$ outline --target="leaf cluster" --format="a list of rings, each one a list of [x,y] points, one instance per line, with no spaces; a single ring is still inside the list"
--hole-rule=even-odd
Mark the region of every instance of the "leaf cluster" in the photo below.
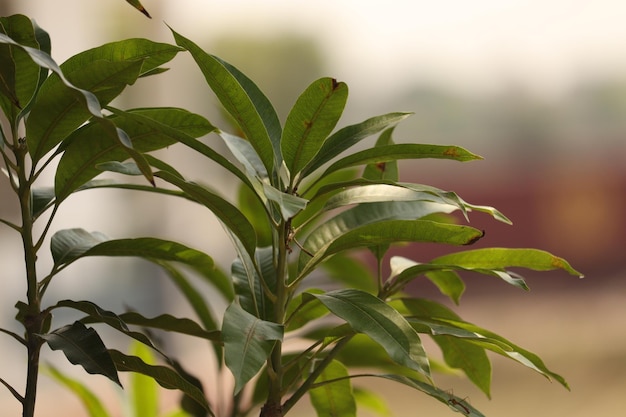
[[[329,77],[314,80],[299,97],[282,123],[271,103],[254,82],[234,66],[211,54],[172,29],[176,46],[137,38],[111,43],[78,54],[59,66],[51,59],[48,35],[23,15],[0,19],[0,105],[10,128],[2,130],[0,145],[8,179],[21,206],[22,226],[0,219],[22,237],[26,253],[27,302],[17,302],[17,319],[25,328],[25,337],[1,328],[33,353],[44,345],[63,352],[69,361],[120,384],[118,372],[130,371],[146,375],[163,387],[183,391],[182,407],[190,414],[244,416],[260,408],[261,417],[282,417],[307,394],[319,415],[357,416],[357,404],[376,404],[376,394],[352,386],[356,377],[379,377],[409,386],[468,416],[482,416],[474,407],[434,385],[433,364],[421,340],[430,336],[443,353],[444,366],[459,369],[489,397],[492,371],[487,351],[509,358],[567,386],[565,379],[548,369],[538,356],[489,331],[465,321],[441,303],[412,296],[404,290],[411,281],[426,278],[456,304],[466,287],[459,273],[467,271],[494,277],[526,290],[525,280],[512,269],[559,270],[581,275],[563,259],[541,250],[497,248],[461,250],[482,238],[484,232],[468,225],[442,220],[441,216],[457,212],[466,220],[473,211],[485,212],[498,221],[511,222],[495,208],[468,203],[454,192],[400,180],[399,160],[442,159],[464,162],[481,158],[458,146],[394,142],[393,130],[409,113],[388,113],[337,129],[348,98],[348,85]],[[209,255],[180,243],[152,237],[115,239],[79,228],[56,231],[51,238],[52,269],[43,278],[37,275],[36,258],[60,205],[73,193],[106,186],[182,198],[204,207],[220,220],[237,253],[229,274],[217,269]],[[43,296],[58,274],[78,260],[95,256],[137,256],[160,266],[189,302],[197,317],[180,319],[167,314],[152,318],[133,312],[116,314],[85,300],[64,300],[45,307]],[[116,109],[108,103],[141,78],[163,72],[161,66],[183,50],[190,53],[209,86],[235,124],[234,129],[218,129],[201,116],[178,108]],[[171,331],[208,340],[222,370],[228,369],[234,380],[234,392],[227,412],[208,400],[200,383],[157,346],[146,333],[130,327]],[[230,201],[210,187],[187,177],[150,152],[179,143],[223,168],[240,186],[238,201]],[[90,323],[105,324],[158,353],[164,365],[149,364],[140,357],[108,349]],[[388,255],[392,245],[425,242],[460,248],[438,258],[414,260]],[[194,285],[188,272],[205,279],[228,305],[224,312],[214,312],[205,293]],[[53,329],[51,317],[58,308],[70,308],[86,315],[79,321]],[[200,139],[211,131],[219,136],[231,152],[226,158]],[[148,185],[95,178],[104,171],[145,178]],[[58,158],[53,188],[36,186],[39,175]],[[374,273],[352,253],[359,249],[378,265]],[[0,380],[25,407],[31,399]],[[73,389],[77,386],[54,370],[55,377]],[[34,235],[36,221],[45,221],[42,234]],[[392,272],[383,276],[386,261]]]

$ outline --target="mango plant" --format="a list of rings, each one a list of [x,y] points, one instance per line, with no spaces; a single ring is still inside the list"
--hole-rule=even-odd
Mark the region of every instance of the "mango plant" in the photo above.
[[[82,321],[59,325],[53,321],[53,313],[59,309],[72,309],[84,313],[94,321],[104,322],[133,339],[156,348],[145,334],[129,329],[126,321],[88,301],[63,300],[47,305],[44,297],[57,276],[83,256],[138,256],[154,262],[176,261],[189,265],[203,275],[214,275],[213,260],[206,255],[178,243],[154,238],[112,239],[101,233],[77,228],[52,232],[54,221],[60,207],[73,194],[103,185],[102,181],[93,179],[103,171],[97,167],[102,163],[111,164],[130,159],[148,182],[154,183],[149,155],[145,153],[175,144],[177,135],[199,137],[214,129],[205,119],[180,108],[150,108],[125,111],[103,108],[128,87],[141,78],[163,72],[161,65],[171,60],[180,51],[180,47],[141,39],[132,39],[104,45],[78,54],[59,66],[50,56],[50,36],[23,14],[0,18],[0,105],[3,115],[0,133],[0,152],[4,166],[3,173],[19,213],[18,221],[12,220],[10,213],[3,213],[0,222],[4,228],[19,235],[23,249],[25,299],[16,301],[16,320],[24,327],[23,335],[0,327],[1,334],[11,337],[26,350],[26,385],[22,392],[0,377],[0,382],[21,403],[24,417],[32,417],[34,413],[40,365],[39,358],[43,346],[62,351],[71,363],[81,365],[88,373],[104,375],[119,385],[118,371],[131,371],[138,367],[168,388],[181,388],[202,405],[206,402],[200,387],[189,382],[174,368],[159,368],[146,364],[139,358],[108,350],[97,332]],[[166,315],[157,321],[162,326],[172,326],[183,332],[192,331],[201,337],[216,338],[211,333]],[[41,262],[44,246],[50,240],[52,267],[45,273]],[[54,174],[54,186],[42,184],[41,176],[52,169]],[[16,280],[21,277],[4,277],[3,284]]]
[[[564,259],[537,249],[516,248],[456,249],[434,259],[409,259],[393,255],[393,245],[431,243],[463,248],[483,238],[484,231],[451,220],[454,212],[467,221],[472,210],[487,213],[498,221],[511,222],[494,207],[470,204],[453,192],[401,180],[398,161],[431,158],[465,162],[481,158],[458,146],[394,142],[393,128],[410,113],[387,113],[359,123],[337,128],[348,97],[348,85],[332,78],[317,79],[299,96],[285,121],[280,121],[270,101],[248,76],[173,30],[175,46],[134,39],[106,45],[77,55],[59,67],[49,58],[49,37],[26,18],[18,16],[2,19],[2,108],[9,126],[2,138],[2,154],[9,182],[20,205],[21,225],[2,218],[0,222],[22,235],[28,298],[16,305],[25,336],[1,328],[29,351],[26,394],[22,394],[4,380],[0,381],[24,406],[24,416],[32,416],[41,346],[62,350],[71,362],[119,383],[118,370],[147,374],[163,386],[183,391],[182,408],[192,415],[284,417],[306,395],[319,416],[357,416],[357,404],[365,404],[378,394],[354,388],[358,378],[380,378],[408,386],[469,417],[483,416],[470,403],[436,386],[429,356],[421,340],[430,336],[443,353],[445,366],[461,370],[484,393],[490,396],[491,366],[487,351],[507,357],[567,387],[564,378],[550,370],[536,355],[498,335],[466,321],[438,301],[416,297],[405,288],[418,278],[432,281],[446,297],[458,304],[465,287],[461,273],[479,273],[528,289],[519,268],[543,271],[558,269],[580,276]],[[113,239],[80,229],[56,231],[50,242],[54,267],[44,278],[37,275],[37,256],[59,205],[72,193],[104,186],[161,194],[165,198],[182,198],[207,208],[222,224],[237,254],[228,274],[216,269],[209,255],[178,243],[155,238]],[[151,319],[134,312],[115,314],[87,301],[64,300],[47,307],[41,301],[54,276],[79,259],[93,256],[140,256],[159,264],[182,292],[198,316],[192,319],[164,315]],[[235,126],[219,130],[200,116],[172,108],[118,110],[108,103],[138,78],[162,72],[161,65],[183,49],[189,52]],[[197,379],[206,380],[206,375],[191,376],[144,334],[128,326],[162,329],[209,340],[221,371],[231,373],[235,385],[227,408],[217,407],[215,399],[207,399]],[[240,185],[237,201],[228,200],[206,181],[186,177],[172,165],[147,153],[176,143],[183,144],[224,169]],[[147,364],[139,357],[108,349],[88,323],[104,323],[159,352],[164,365]],[[226,311],[215,311],[180,262],[211,283],[215,293],[227,303]],[[87,314],[81,321],[52,330],[51,313],[57,308],[72,308]],[[53,189],[35,187],[36,180],[53,158],[59,158]],[[101,171],[145,177],[150,184],[95,179]],[[212,131],[227,145],[231,155],[225,157],[200,138]],[[34,237],[33,224],[48,212],[43,234]]]

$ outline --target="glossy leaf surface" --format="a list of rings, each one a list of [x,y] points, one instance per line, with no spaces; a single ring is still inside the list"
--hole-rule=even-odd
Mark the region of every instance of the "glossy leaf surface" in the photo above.
[[[400,364],[430,377],[430,369],[427,357],[418,335],[405,319],[394,309],[373,295],[360,291],[348,289],[329,292],[324,294],[310,294],[320,301],[334,314],[348,322],[355,331],[368,335],[385,349],[391,359]]]
[[[246,383],[257,374],[264,364],[276,342],[283,339],[283,328],[279,324],[261,320],[244,310],[238,304],[231,304],[225,312],[222,330],[226,364],[235,378],[235,393],[239,393]]]
[[[48,334],[40,335],[41,338],[45,340],[52,350],[61,350],[72,364],[81,365],[89,374],[100,374],[105,376],[117,384],[121,386],[114,363],[105,346],[101,339],[95,330],[87,327],[83,324],[77,321],[72,324],[60,328]]]

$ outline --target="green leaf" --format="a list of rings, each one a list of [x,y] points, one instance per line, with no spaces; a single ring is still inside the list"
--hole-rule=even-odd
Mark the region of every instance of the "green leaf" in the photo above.
[[[98,334],[94,329],[85,327],[85,325],[77,321],[70,325],[64,326],[50,333],[38,335],[45,340],[52,350],[62,350],[69,361],[73,364],[80,365],[90,374],[100,374],[105,376],[117,384],[121,386],[115,366],[106,348]]]
[[[176,43],[190,52],[205,77],[208,84],[227,111],[234,119],[254,148],[261,159],[268,173],[272,173],[276,164],[281,160],[280,151],[281,126],[277,115],[269,100],[253,82],[233,66],[212,55],[206,53],[194,43],[172,30]]]
[[[584,277],[581,273],[576,270],[564,259],[553,255],[545,251],[534,249],[485,248],[449,254],[436,258],[430,262],[434,264],[455,264],[470,269],[476,269],[495,270],[513,267],[520,267],[538,271],[545,271],[561,269],[573,275]]]
[[[281,341],[283,337],[283,328],[278,324],[262,320],[245,311],[238,304],[231,304],[225,312],[222,332],[224,344],[226,364],[231,371],[235,379],[235,394],[239,393],[246,383],[258,373],[265,363],[277,341]]]
[[[430,384],[415,379],[400,375],[395,375],[385,374],[381,375],[369,374],[361,374],[362,377],[368,376],[382,378],[396,382],[420,391],[428,395],[445,404],[453,410],[461,413],[469,417],[485,417],[483,414],[462,398],[456,396],[446,391],[440,389]]]
[[[399,178],[398,161],[389,161],[380,163],[368,164],[364,169],[362,177],[366,179],[377,181],[385,180],[397,182]],[[387,146],[394,144],[392,136],[395,126],[393,126],[383,131],[376,142],[375,147]]]
[[[344,289],[321,294],[311,294],[311,296],[317,298],[334,314],[348,322],[355,331],[368,335],[385,349],[390,358],[399,364],[419,372],[430,378],[430,370],[427,356],[422,346],[421,341],[417,333],[403,317],[394,309],[376,297],[363,291],[351,289]]]
[[[154,379],[139,373],[131,373],[130,380],[131,405],[134,417],[142,417],[157,416],[159,407],[158,388],[157,384]],[[138,357],[146,364],[151,365],[155,365],[155,359],[150,350],[144,345],[140,343],[133,343],[131,346],[131,355]]]
[[[350,249],[387,244],[396,244],[400,242],[426,242],[456,245],[463,245],[472,244],[483,236],[483,232],[472,227],[446,224],[425,220],[386,220],[370,224],[366,224],[348,231],[337,237],[330,235],[316,235],[317,240],[312,242],[308,238],[303,247],[315,256],[311,257],[303,251],[300,256],[299,263],[299,276],[305,276],[320,262],[333,254]]]
[[[318,417],[348,417],[352,416],[356,417],[356,404],[347,368],[340,361],[333,360],[315,381],[314,386],[309,392],[311,402],[316,411]]]
[[[256,234],[251,224],[241,212],[233,205],[221,197],[206,188],[194,183],[188,182],[167,172],[159,171],[155,175],[178,187],[187,194],[189,198],[205,206],[211,210],[225,226],[226,230],[239,240],[249,255],[253,256],[256,246]]]
[[[140,73],[143,75],[157,68],[161,65],[173,59],[182,49],[174,45],[163,43],[154,42],[147,39],[133,38],[114,42],[107,43],[81,52],[71,57],[62,64],[61,68],[65,71],[73,71],[81,68],[90,63],[101,60],[113,62],[132,61],[141,61],[142,65]]]
[[[451,367],[463,370],[470,380],[490,398],[491,372],[491,364],[486,354],[485,349],[461,338],[448,335],[433,335],[432,338],[439,346],[443,353],[445,362]],[[404,298],[400,300],[404,307],[408,310],[408,314],[423,317],[429,317],[442,318],[454,320],[460,320],[460,317],[446,307],[433,301],[425,299],[414,299]]]
[[[163,388],[179,390],[186,394],[208,411],[211,416],[214,416],[206,399],[203,392],[196,386],[185,379],[177,372],[170,368],[163,366],[146,364],[141,358],[134,356],[128,356],[116,350],[109,350],[110,355],[119,371],[122,372],[128,371],[137,372],[152,378]]]
[[[405,159],[417,159],[430,158],[455,160],[464,162],[479,159],[480,157],[462,148],[455,146],[432,145],[418,144],[394,144],[390,145],[377,147],[353,153],[331,164],[325,171],[323,175],[327,175],[332,172],[350,167],[369,164],[383,163]]]
[[[140,2],[139,0],[126,0],[127,2],[128,3],[145,15],[146,17],[151,18],[150,14],[148,12],[143,6]],[[150,414],[145,414],[148,415]]]
[[[120,162],[128,159],[128,151],[119,142],[106,133],[102,125],[95,123],[90,123],[71,134],[64,148],[64,152],[59,162],[55,178],[55,191],[58,199],[62,200],[88,181],[101,173],[103,168],[97,168],[98,164],[114,161]],[[118,112],[108,119],[125,132],[137,152],[149,152],[167,147],[178,142],[184,136],[186,140],[191,136],[198,137],[211,132],[214,128],[205,118],[182,109],[172,108],[156,108],[152,109],[137,109],[125,112]]]
[[[123,322],[129,325],[136,325],[136,326],[159,329],[202,338],[215,342],[221,341],[220,332],[216,330],[212,331],[207,331],[194,321],[186,318],[178,318],[168,314],[162,314],[152,318],[148,318],[136,312],[129,312],[118,315]]]
[[[327,138],[320,150],[302,171],[302,176],[305,177],[349,148],[364,139],[388,127],[397,123],[411,115],[413,113],[390,113],[384,115],[373,117],[360,123],[342,128]]]
[[[339,253],[330,258],[326,259],[321,266],[327,273],[330,278],[339,283],[350,288],[356,288],[373,294],[378,290],[375,277],[373,275],[369,266],[356,258]]]
[[[480,347],[494,352],[520,363],[525,366],[541,374],[549,380],[553,379],[557,381],[566,388],[570,388],[563,377],[549,370],[537,355],[522,348],[514,344],[501,336],[487,330],[463,321],[442,318],[422,317],[411,317],[411,322],[428,327],[433,335],[447,335],[464,339]]]
[[[304,296],[304,293],[300,293],[291,300],[287,308],[286,313],[287,319],[285,323],[286,325],[286,331],[294,331],[314,321],[315,320],[328,314],[328,310],[319,300]],[[307,289],[307,293],[314,293],[319,294],[324,292],[321,290]]]
[[[282,192],[270,185],[263,182],[263,191],[268,200],[274,201],[279,207],[283,220],[287,220],[293,217],[300,212],[305,209],[308,203],[308,200],[302,198],[292,194]]]
[[[363,407],[368,409],[377,415],[387,417],[392,417],[392,413],[383,395],[377,393],[372,390],[365,389],[361,387],[354,387],[354,397],[358,406]]]
[[[300,96],[291,110],[286,120],[281,140],[281,148],[283,157],[291,176],[291,186],[296,186],[300,172],[313,158],[319,151],[327,137],[334,128],[343,112],[348,95],[348,89],[346,84],[331,78],[321,78],[310,85]]]
[[[55,265],[68,264],[83,256],[90,249],[100,243],[110,239],[103,234],[98,232],[88,232],[84,229],[77,228],[58,231],[52,236],[50,245],[53,258]]]
[[[260,277],[255,269],[252,274],[248,274],[244,265],[240,258],[236,258],[231,267],[231,273],[233,282],[238,298],[239,303],[243,309],[249,313],[266,320],[274,317],[274,306],[266,297],[263,285],[263,282],[271,292],[276,288],[276,269],[274,265],[274,254],[272,246],[261,248],[257,248],[255,255],[255,264],[258,265],[262,276]]]
[[[439,289],[443,294],[448,296],[458,305],[461,296],[465,289],[465,284],[458,275],[453,270],[462,268],[446,265],[434,265],[426,263],[419,263],[403,257],[395,257],[390,258],[390,264],[391,272],[389,280],[385,286],[392,294],[397,292],[403,288],[410,282],[416,278],[423,275],[432,281]]]
[[[100,101],[105,104],[119,94],[127,84],[133,83],[137,78],[142,65],[142,61],[126,61],[118,62],[98,61],[77,70],[73,73],[66,73],[67,79],[52,75],[43,84],[39,92],[37,100],[26,123],[26,135],[29,152],[35,163],[51,150],[92,116],[102,120]],[[89,97],[95,103],[88,103],[89,108],[84,105],[82,100],[76,100],[79,94]],[[77,90],[74,85],[79,86],[82,90]],[[87,94],[86,90],[94,92]]]
[[[78,397],[88,412],[89,417],[110,417],[110,415],[96,394],[88,388],[88,387],[78,380],[71,378],[54,367],[48,364],[42,367],[42,369],[45,373],[70,390]]]
[[[40,73],[40,68],[29,56],[27,52],[20,48],[6,44],[0,44],[0,93],[0,105],[9,120],[15,120],[19,110],[24,111],[34,96],[39,86],[39,78],[46,75]],[[0,32],[22,45],[41,50],[33,22],[27,17],[23,15],[15,15],[0,18]]]

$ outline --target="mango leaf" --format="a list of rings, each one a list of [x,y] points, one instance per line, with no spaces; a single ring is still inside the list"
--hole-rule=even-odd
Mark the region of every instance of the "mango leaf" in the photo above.
[[[431,261],[432,264],[452,264],[461,266],[465,268],[491,270],[495,270],[513,267],[520,267],[538,271],[546,271],[558,269],[562,269],[570,274],[582,278],[585,276],[570,266],[567,261],[548,252],[535,249],[485,248],[449,254],[437,258]]]
[[[256,245],[256,234],[251,224],[239,210],[233,205],[221,197],[206,188],[194,183],[186,181],[170,173],[163,171],[159,171],[154,175],[176,186],[186,193],[189,198],[210,209],[225,226],[228,232],[239,240],[249,255],[253,256]]]
[[[316,411],[318,417],[335,417],[340,416],[345,417],[356,416],[356,403],[347,368],[339,361],[333,360],[329,364],[315,381],[313,386],[309,393],[312,404]]]
[[[409,320],[418,325],[427,326],[433,335],[447,335],[464,339],[480,347],[494,352],[511,359],[541,374],[549,380],[553,379],[557,381],[566,388],[570,388],[563,377],[549,370],[537,355],[522,348],[514,344],[501,336],[487,330],[463,321],[442,318],[422,317],[415,316]]]
[[[286,331],[293,331],[302,327],[307,324],[312,322],[316,319],[324,316],[328,314],[327,308],[318,300],[304,295],[304,293],[300,293],[292,298],[286,310],[286,315],[287,319],[285,323],[286,327]],[[324,291],[315,289],[307,289],[307,293],[313,293],[320,294]]]
[[[350,249],[403,242],[426,242],[456,245],[465,245],[472,244],[483,236],[483,232],[472,227],[439,223],[427,220],[386,220],[358,227],[335,238],[331,238],[320,247],[315,246],[315,250],[309,250],[308,239],[304,246],[313,256],[312,258],[303,251],[300,256],[299,263],[299,276],[306,276],[319,262],[336,253]]]
[[[138,76],[142,65],[142,61],[131,61],[111,62],[102,60],[86,66],[66,75],[73,82],[69,86],[78,85],[84,90],[68,87],[69,81],[52,75],[44,82],[39,91],[37,100],[26,123],[26,134],[29,151],[35,163],[56,146],[70,134],[92,116],[102,119],[99,98],[105,104],[119,94],[126,85],[134,83]],[[77,100],[78,90],[85,97],[87,91],[95,90],[93,94],[89,92],[90,98],[96,103],[89,103],[90,108],[85,107],[82,100]]]
[[[237,161],[243,165],[248,176],[248,178],[253,179],[257,178],[264,179],[269,177],[268,172],[262,161],[254,148],[250,142],[238,136],[227,133],[228,132],[219,131],[218,133]]]
[[[136,372],[146,375],[154,379],[162,388],[179,390],[190,397],[205,409],[212,417],[214,415],[201,389],[184,378],[180,374],[174,370],[164,366],[147,364],[140,358],[136,356],[128,356],[116,350],[109,350],[110,355],[113,360],[119,372],[123,372],[127,371]]]
[[[378,290],[375,278],[367,264],[353,257],[340,253],[324,261],[321,266],[330,278],[350,288],[356,288],[374,294]]]
[[[283,220],[287,220],[293,217],[300,212],[305,209],[309,201],[298,196],[280,191],[269,184],[263,183],[263,191],[268,200],[274,201],[279,207]]]
[[[427,357],[417,333],[403,317],[394,309],[376,297],[365,292],[353,289],[345,289],[319,294],[309,294],[319,300],[334,314],[343,319],[356,331],[367,335],[383,347],[391,359],[401,365],[419,372],[430,378],[430,369]]]
[[[215,342],[221,341],[220,332],[216,330],[208,331],[202,328],[199,324],[192,320],[185,318],[178,318],[168,314],[163,314],[152,318],[148,318],[136,312],[121,313],[117,316],[128,325],[134,325],[146,328],[154,328],[202,338]]]
[[[260,278],[255,270],[253,275],[248,275],[241,259],[236,258],[231,267],[232,280],[234,285],[240,306],[246,311],[264,320],[269,320],[274,317],[274,310],[273,305],[267,298],[264,291],[263,282],[270,291],[274,291],[276,284],[276,269],[274,265],[274,254],[272,246],[261,248],[257,248],[255,255],[255,262],[259,267],[262,275]]]
[[[139,0],[126,0],[127,2],[128,3],[145,15],[146,17],[151,18],[150,14],[148,12],[143,6],[140,2]],[[145,415],[151,415],[146,413]]]
[[[72,72],[83,67],[88,64],[96,61],[103,60],[112,62],[129,61],[142,61],[142,66],[140,72],[142,75],[154,70],[163,64],[172,60],[182,49],[174,45],[156,42],[147,39],[135,38],[107,43],[81,52],[71,57],[61,65],[62,70]]]
[[[271,103],[256,85],[236,68],[216,57],[205,52],[194,43],[172,30],[175,39],[177,44],[189,51],[204,75],[207,82],[228,113],[232,116],[258,154],[268,173],[274,172],[274,168],[282,158],[280,154],[280,141],[282,129],[277,115]]]
[[[318,153],[315,156],[302,171],[302,176],[305,177],[349,148],[364,139],[379,132],[384,129],[401,121],[413,113],[390,113],[384,115],[373,117],[357,124],[347,126],[339,130],[326,139]]]
[[[50,333],[38,335],[45,340],[52,350],[62,350],[69,361],[73,364],[80,365],[90,374],[100,374],[105,376],[117,384],[121,386],[114,363],[101,339],[95,330],[87,327],[83,324],[77,321],[72,324],[62,327]]]
[[[159,408],[158,386],[154,379],[139,373],[132,373],[129,378],[131,399],[130,403],[135,417],[144,416],[157,416]],[[144,345],[140,343],[131,343],[130,354],[138,357],[145,363],[153,366],[156,362],[152,352]]]
[[[481,412],[476,409],[468,402],[464,399],[436,387],[431,384],[420,381],[416,379],[400,375],[384,374],[380,375],[372,374],[360,374],[359,377],[373,377],[382,378],[396,382],[420,391],[445,404],[454,411],[459,412],[469,417],[485,417]]]
[[[283,328],[278,324],[262,320],[245,311],[237,304],[232,303],[225,312],[222,330],[224,345],[226,365],[231,371],[235,379],[235,394],[239,393],[246,383],[258,373],[265,363],[277,341],[281,341],[283,337]]]
[[[199,269],[213,268],[214,264],[212,258],[202,252],[193,249],[179,243],[155,238],[142,238],[110,240],[98,232],[90,233],[82,229],[66,229],[55,233],[52,238],[51,247],[55,265],[68,264],[81,257],[92,256],[131,256],[181,262]]]
[[[482,158],[460,147],[454,146],[433,145],[419,144],[392,144],[368,149],[363,151],[356,152],[337,161],[330,165],[324,172],[324,176],[335,171],[350,167],[375,163],[383,163],[405,159],[419,159],[428,158],[456,160],[464,162]]]
[[[308,164],[319,151],[327,137],[334,128],[343,112],[348,95],[348,89],[346,84],[331,78],[321,78],[310,85],[299,97],[287,117],[281,140],[281,146],[282,154],[288,170],[291,174],[291,187],[295,186],[301,170]]]
[[[0,44],[0,101],[0,106],[9,120],[15,120],[18,113],[24,110],[31,101],[39,85],[39,78],[45,76],[41,74],[40,67],[29,57],[28,53],[20,48],[5,44]],[[33,22],[27,17],[23,15],[14,15],[0,18],[0,32],[22,45],[31,47],[35,49],[41,49]]]
[[[369,164],[364,168],[362,177],[369,180],[378,181],[384,180],[397,182],[399,178],[398,161],[390,161],[379,163]],[[377,140],[375,146],[376,147],[386,146],[394,144],[392,136],[395,126],[393,126],[383,131]]]
[[[475,385],[479,388],[490,398],[491,371],[491,364],[486,354],[485,349],[461,338],[456,337],[449,335],[433,335],[432,338],[438,345],[442,351],[446,363],[453,368],[461,369]],[[434,301],[420,298],[403,298],[398,300],[407,311],[405,316],[413,316],[443,318],[453,320],[461,320],[459,316],[448,308]]]
[[[58,199],[62,200],[88,181],[101,173],[103,169],[95,167],[100,163],[116,161],[120,162],[128,159],[128,151],[103,130],[103,126],[97,123],[90,123],[73,132],[65,145],[63,154],[59,162],[55,178],[55,191]],[[156,108],[152,109],[137,109],[125,112],[118,112],[108,119],[128,135],[134,149],[138,152],[149,152],[167,147],[178,142],[182,136],[201,136],[211,132],[214,128],[205,118],[182,109],[172,108]]]
[[[89,417],[110,417],[110,415],[96,394],[80,381],[72,378],[58,370],[58,369],[49,364],[42,367],[42,369],[45,373],[70,390],[78,397],[88,413]]]
[[[58,231],[52,236],[50,245],[53,258],[55,265],[69,264],[82,256],[91,248],[102,242],[109,240],[109,238],[103,234],[98,232],[89,232],[83,229],[76,228]]]

